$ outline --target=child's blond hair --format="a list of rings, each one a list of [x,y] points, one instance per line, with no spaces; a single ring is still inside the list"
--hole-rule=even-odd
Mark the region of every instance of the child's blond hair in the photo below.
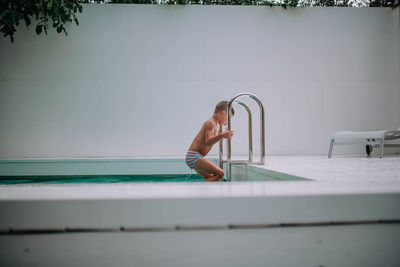
[[[223,110],[226,110],[228,105],[228,101],[221,101],[216,105],[215,109],[214,114],[216,114]],[[231,108],[232,115],[234,115],[234,110],[235,109]]]

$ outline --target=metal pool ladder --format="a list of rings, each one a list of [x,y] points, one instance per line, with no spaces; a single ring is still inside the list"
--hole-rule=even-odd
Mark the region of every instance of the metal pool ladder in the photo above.
[[[249,160],[237,160],[235,161],[231,160],[231,139],[227,139],[227,158],[225,162],[223,159],[223,142],[221,138],[219,146],[219,164],[221,169],[223,169],[223,163],[226,162],[227,176],[227,180],[231,182],[231,164],[254,164],[263,165],[265,161],[265,127],[264,112],[264,108],[260,100],[256,95],[246,92],[242,92],[231,99],[228,104],[227,109],[227,130],[231,130],[231,115],[230,111],[234,102],[238,103],[246,109],[248,113],[249,143]],[[252,115],[250,110],[248,106],[244,103],[236,99],[243,96],[247,96],[252,99],[256,101],[259,106],[260,110],[260,162],[253,162],[253,154],[252,131]],[[222,127],[220,124],[220,132],[222,131]]]

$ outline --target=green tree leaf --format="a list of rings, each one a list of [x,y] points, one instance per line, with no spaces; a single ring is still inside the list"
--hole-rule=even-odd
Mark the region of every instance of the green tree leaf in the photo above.
[[[37,25],[36,28],[36,32],[39,36],[41,34],[42,30],[42,25]]]
[[[31,21],[29,17],[27,16],[25,16],[24,18],[27,28],[31,23]]]

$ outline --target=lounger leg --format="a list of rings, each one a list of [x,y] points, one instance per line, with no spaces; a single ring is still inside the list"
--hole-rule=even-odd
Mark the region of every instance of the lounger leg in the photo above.
[[[334,139],[331,139],[330,148],[329,149],[328,158],[331,158],[332,151],[333,149]]]
[[[384,139],[381,139],[380,143],[380,147],[379,156],[381,159],[383,156],[383,151],[384,143]]]

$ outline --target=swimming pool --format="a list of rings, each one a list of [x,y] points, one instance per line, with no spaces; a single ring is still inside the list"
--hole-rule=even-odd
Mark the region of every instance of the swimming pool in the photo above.
[[[333,184],[317,181],[310,183],[293,180],[292,176],[267,170],[261,170],[254,166],[236,165],[234,182],[216,183],[135,183],[30,184],[0,185],[0,213],[4,215],[0,221],[0,244],[3,248],[0,252],[2,266],[27,266],[33,262],[41,266],[53,266],[60,261],[62,266],[86,266],[91,259],[97,259],[96,266],[110,266],[110,260],[119,259],[126,266],[131,266],[133,262],[140,266],[186,266],[190,265],[203,266],[204,249],[215,251],[221,262],[231,259],[223,266],[240,266],[254,258],[263,264],[273,262],[281,266],[296,266],[302,258],[314,260],[303,266],[316,266],[336,263],[339,257],[346,266],[346,261],[364,259],[371,267],[383,262],[397,267],[399,242],[399,193],[358,193],[325,189]],[[94,180],[97,175],[134,175],[175,174],[185,176],[190,172],[181,159],[128,159],[4,160],[0,162],[0,176],[22,177],[27,176],[83,176]],[[244,182],[263,178],[267,182]],[[181,264],[175,259],[187,258]],[[319,257],[315,260],[316,250]]]
[[[42,184],[83,183],[147,183],[170,182],[204,182],[204,179],[186,166],[184,160],[179,158],[151,158],[147,159],[46,159],[12,160],[0,160],[0,184]],[[249,181],[307,181],[309,179],[269,170],[249,165],[240,164],[232,166],[232,182]],[[210,159],[216,164],[218,159]]]

